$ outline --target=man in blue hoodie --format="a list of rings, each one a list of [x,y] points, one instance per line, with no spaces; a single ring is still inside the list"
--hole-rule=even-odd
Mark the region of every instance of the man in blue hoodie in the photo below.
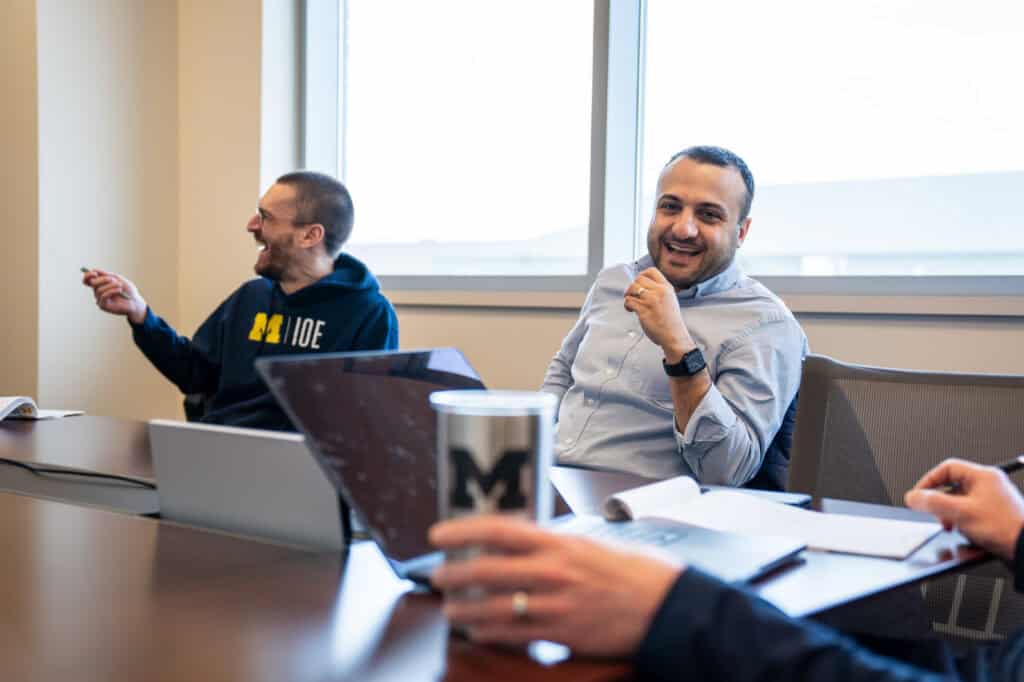
[[[134,283],[117,274],[99,269],[85,271],[82,283],[92,288],[99,309],[128,318],[136,344],[159,371],[184,393],[205,395],[203,422],[289,431],[294,428],[255,371],[254,360],[259,356],[398,348],[398,322],[392,306],[379,290],[378,281],[359,260],[340,252],[354,224],[352,200],[344,185],[327,175],[301,170],[281,176],[264,195],[246,228],[261,247],[254,269],[258,277],[243,284],[208,317],[191,340],[180,335],[150,309]]]

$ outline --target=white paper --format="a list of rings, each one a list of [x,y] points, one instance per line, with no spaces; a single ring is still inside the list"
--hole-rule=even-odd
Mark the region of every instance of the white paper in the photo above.
[[[38,409],[35,403],[30,397],[20,396],[0,396],[0,420],[7,419],[42,420],[84,414],[82,410],[58,410],[52,409],[44,410]]]
[[[37,415],[33,418],[38,420],[60,418],[71,416],[81,415],[85,412],[81,410],[68,410],[46,409],[37,409]]]
[[[0,396],[0,419],[20,417],[23,418],[33,418],[37,413],[37,409],[35,403],[31,398],[23,396]]]
[[[904,559],[942,529],[938,523],[893,520],[842,514],[826,514],[768,501],[736,491],[717,491],[702,495],[689,503],[666,506],[658,514],[647,514],[716,530],[751,535],[780,535],[799,539],[812,548],[839,552]]]
[[[693,478],[685,476],[678,476],[617,493],[609,497],[605,502],[603,509],[605,518],[611,521],[634,519],[648,516],[659,516],[671,518],[665,514],[677,505],[686,503],[700,496],[700,488]]]

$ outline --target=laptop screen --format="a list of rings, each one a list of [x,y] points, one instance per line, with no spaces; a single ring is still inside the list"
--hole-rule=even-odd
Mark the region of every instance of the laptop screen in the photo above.
[[[453,347],[412,351],[343,353],[258,359],[256,366],[283,409],[301,432],[331,482],[362,518],[388,558],[403,561],[431,552],[426,530],[437,520],[436,463],[436,416],[428,401],[429,394],[439,390],[484,388],[479,377],[461,353]]]

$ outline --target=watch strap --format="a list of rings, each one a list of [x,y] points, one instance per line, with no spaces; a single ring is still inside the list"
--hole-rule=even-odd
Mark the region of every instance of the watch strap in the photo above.
[[[706,363],[702,353],[699,348],[695,348],[684,354],[677,363],[669,364],[663,359],[663,368],[667,375],[671,377],[690,377],[705,369]]]

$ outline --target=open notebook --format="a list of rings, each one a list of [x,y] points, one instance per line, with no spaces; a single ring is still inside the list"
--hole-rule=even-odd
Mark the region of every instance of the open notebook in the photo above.
[[[900,559],[907,557],[942,529],[938,523],[892,520],[840,514],[826,514],[777,503],[738,491],[715,490],[702,494],[698,485],[692,478],[680,476],[635,488],[612,495],[605,501],[603,513],[609,521],[646,518],[663,518],[695,526],[747,535],[788,536],[802,541],[813,549]]]
[[[37,420],[57,418],[85,414],[79,410],[44,410],[38,408],[32,398],[23,396],[0,396],[0,420],[7,419],[16,419]]]

